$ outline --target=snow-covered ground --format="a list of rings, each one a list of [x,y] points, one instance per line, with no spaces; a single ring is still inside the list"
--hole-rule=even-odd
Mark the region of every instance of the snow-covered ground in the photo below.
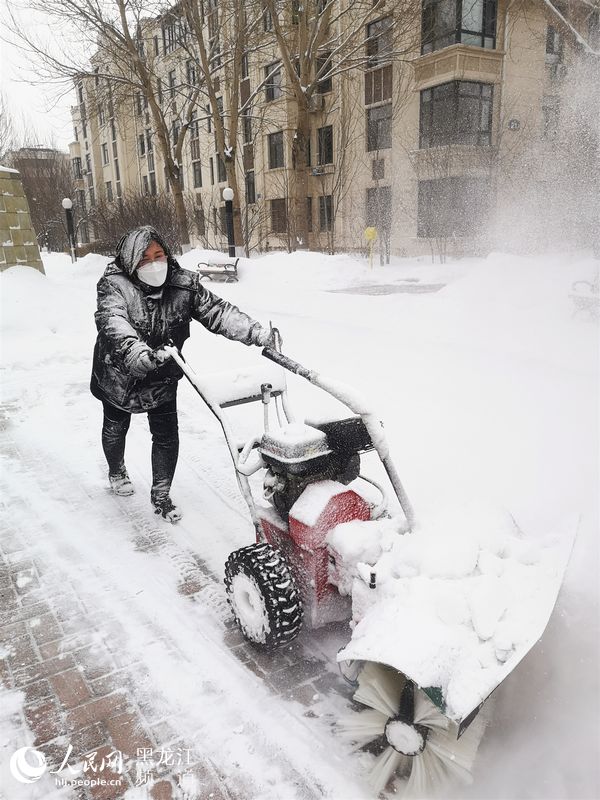
[[[574,280],[592,280],[599,263],[584,255],[551,255],[529,258],[499,254],[440,265],[412,258],[372,268],[358,258],[301,253],[242,261],[239,284],[212,284],[211,288],[261,321],[273,320],[284,336],[284,352],[303,364],[351,384],[370,399],[384,422],[393,457],[418,517],[476,504],[509,510],[525,534],[539,538],[566,519],[579,518],[578,535],[555,612],[541,641],[497,690],[494,723],[483,739],[473,785],[459,792],[460,798],[598,798],[599,704],[598,552],[599,516],[599,344],[597,323],[575,310],[569,291]],[[343,800],[370,796],[360,777],[360,758],[347,750],[318,716],[311,720],[260,685],[218,644],[222,634],[207,610],[186,603],[172,584],[167,548],[163,560],[135,550],[126,514],[114,514],[116,500],[107,493],[99,436],[102,408],[87,390],[94,338],[95,283],[108,259],[91,255],[72,265],[66,255],[45,255],[47,278],[24,266],[2,273],[2,404],[12,412],[13,437],[25,459],[20,470],[3,474],[8,497],[27,499],[40,519],[40,552],[51,564],[68,562],[85,576],[85,591],[105,610],[126,602],[128,646],[144,657],[157,688],[180,713],[182,733],[199,732],[222,770],[242,770],[248,782],[247,797],[291,799],[313,793]],[[182,451],[172,495],[184,513],[183,522],[168,532],[174,543],[193,549],[220,576],[228,552],[252,540],[252,528],[237,490],[219,428],[189,386],[182,383],[179,394]],[[184,352],[198,373],[261,364],[260,351],[214,337],[196,324]],[[127,465],[139,491],[130,503],[132,521],[151,513],[145,502],[151,474],[146,418],[137,418],[128,437]],[[335,402],[294,376],[288,380],[293,406],[306,418],[339,410]],[[54,471],[69,475],[93,502],[85,505],[36,487]],[[186,658],[175,658],[139,634],[141,618],[168,632]],[[241,434],[259,432],[260,417],[247,406],[232,413]],[[191,267],[207,255],[197,249],[180,258],[182,265]],[[454,513],[446,536],[460,542],[461,528]],[[288,776],[304,775],[303,790]],[[41,530],[47,519],[53,536]]]

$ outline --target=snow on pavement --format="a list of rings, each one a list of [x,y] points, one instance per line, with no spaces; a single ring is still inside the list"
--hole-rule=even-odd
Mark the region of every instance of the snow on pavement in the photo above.
[[[302,253],[242,261],[240,283],[210,287],[262,321],[272,320],[283,330],[284,351],[304,364],[351,385],[370,398],[384,421],[392,454],[418,515],[474,500],[508,508],[528,535],[540,537],[566,514],[580,514],[580,530],[557,609],[542,641],[497,690],[496,722],[484,739],[473,786],[457,795],[466,798],[593,798],[600,792],[595,762],[598,647],[596,574],[598,518],[598,329],[591,320],[574,314],[568,291],[573,280],[592,278],[598,263],[584,256],[515,257],[500,254],[443,265],[413,259],[370,270],[357,258]],[[51,573],[65,574],[83,602],[122,625],[121,648],[146,668],[147,683],[137,689],[170,709],[180,737],[204,753],[230,790],[243,798],[366,797],[369,791],[361,777],[362,759],[337,740],[331,724],[348,702],[332,675],[340,630],[303,638],[292,658],[332,662],[319,668],[333,688],[309,709],[274,691],[267,672],[254,676],[227,647],[218,584],[228,552],[251,541],[252,531],[218,427],[188,385],[179,392],[182,453],[172,494],[186,515],[179,526],[166,530],[152,518],[146,500],[149,490],[149,436],[145,418],[134,419],[128,440],[127,463],[138,490],[134,498],[118,500],[108,494],[99,439],[101,408],[87,390],[94,337],[95,284],[107,259],[90,255],[73,266],[64,255],[46,257],[47,278],[23,267],[2,274],[2,405],[9,414],[9,460],[3,471],[6,523],[27,533],[27,550]],[[234,344],[194,326],[184,353],[197,372],[260,365],[260,351]],[[293,376],[289,381],[293,405],[306,417],[340,410],[338,404]],[[437,293],[347,294],[342,290],[378,283],[401,285],[407,281],[445,284]],[[204,588],[188,597],[177,589],[201,564]],[[259,431],[260,420],[248,409],[234,417],[244,435]],[[202,258],[197,250],[180,259],[188,268]],[[367,468],[375,474],[374,460],[369,455]]]

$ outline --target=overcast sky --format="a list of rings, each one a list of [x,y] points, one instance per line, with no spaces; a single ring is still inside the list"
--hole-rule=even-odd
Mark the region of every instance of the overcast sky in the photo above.
[[[36,80],[35,70],[31,65],[31,59],[27,57],[12,43],[0,39],[0,89],[6,100],[11,114],[19,129],[27,131],[27,144],[53,145],[65,151],[73,138],[70,110],[70,106],[75,103],[75,94],[73,90],[66,91],[66,87],[59,91],[56,86],[43,85],[38,82],[32,86],[30,82]],[[6,7],[0,2],[0,23],[4,36],[7,36],[5,21]],[[62,90],[63,98],[59,97]]]

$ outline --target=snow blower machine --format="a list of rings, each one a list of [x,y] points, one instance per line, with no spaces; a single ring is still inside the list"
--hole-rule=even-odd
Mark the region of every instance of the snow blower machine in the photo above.
[[[268,650],[290,644],[301,630],[349,620],[350,641],[336,655],[343,677],[355,687],[354,700],[367,708],[338,721],[337,729],[357,748],[373,754],[370,783],[377,794],[399,776],[407,796],[429,797],[451,778],[470,782],[475,757],[490,711],[489,696],[541,637],[554,606],[572,546],[575,526],[571,522],[543,543],[527,541],[510,515],[470,508],[454,519],[417,520],[389,453],[382,423],[353,388],[305,368],[282,353],[277,332],[274,346],[261,351],[273,364],[258,374],[251,370],[200,377],[173,347],[166,348],[221,424],[241,490],[256,530],[256,541],[231,553],[225,566],[225,588],[234,617],[245,638],[255,647]],[[333,396],[351,411],[351,416],[325,421],[297,422],[288,401],[285,371],[296,374]],[[224,409],[253,401],[263,403],[263,431],[243,444],[238,443]],[[361,458],[370,451],[378,454],[394,497],[374,478],[361,475]],[[261,472],[263,501],[255,501],[250,480],[256,486]]]

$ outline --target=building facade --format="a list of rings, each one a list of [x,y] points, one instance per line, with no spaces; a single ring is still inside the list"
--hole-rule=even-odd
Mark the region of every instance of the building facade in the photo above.
[[[364,41],[354,69],[349,58],[337,65],[325,42],[315,59],[319,80],[309,100],[309,141],[305,182],[308,242],[300,241],[291,220],[298,104],[286,78],[286,64],[268,11],[261,11],[260,43],[247,46],[234,74],[240,85],[238,138],[219,153],[210,101],[192,39],[176,6],[163,16],[146,20],[139,34],[139,49],[153,70],[152,97],[132,83],[128,91],[113,92],[105,75],[111,71],[110,56],[100,48],[93,60],[97,72],[79,80],[73,115],[75,139],[70,148],[80,214],[101,204],[117,206],[127,192],[156,195],[170,191],[155,121],[154,101],[168,123],[173,148],[184,124],[187,131],[178,163],[193,245],[225,248],[222,190],[227,184],[225,160],[234,158],[238,177],[237,213],[246,243],[254,250],[309,248],[333,251],[365,249],[364,228],[376,226],[382,254],[477,253],[496,248],[536,249],[544,245],[589,246],[598,212],[598,123],[600,72],[600,25],[598,8],[583,0],[561,5],[543,0],[424,0],[416,9],[412,28],[394,36],[395,3],[375,3],[371,16],[357,21]],[[211,0],[206,21],[214,89],[227,128],[231,119],[231,37],[217,0]],[[352,16],[339,16],[338,26],[354,24]],[[94,238],[92,213],[90,227],[82,226],[83,235]],[[316,2],[315,14],[329,4]]]

